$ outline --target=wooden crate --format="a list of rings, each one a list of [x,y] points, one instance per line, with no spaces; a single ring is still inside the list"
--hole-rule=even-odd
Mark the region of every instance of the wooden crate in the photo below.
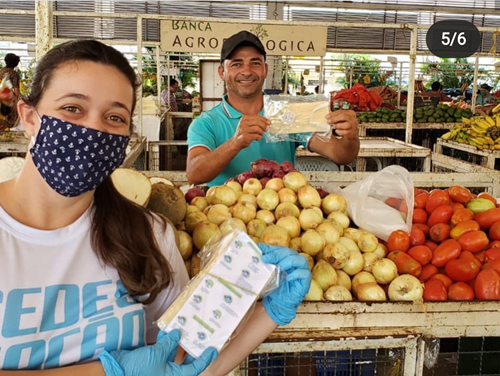
[[[497,159],[500,159],[500,151],[494,150],[485,149],[481,150],[474,146],[469,145],[461,143],[455,141],[445,140],[439,138],[436,143],[434,147],[434,152],[437,154],[446,155],[445,150],[449,150],[452,154],[457,151],[461,151],[467,153],[469,157],[467,162],[468,162],[484,167],[489,168],[494,170]]]

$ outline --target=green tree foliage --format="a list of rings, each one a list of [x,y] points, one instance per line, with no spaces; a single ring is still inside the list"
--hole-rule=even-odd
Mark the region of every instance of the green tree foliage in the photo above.
[[[352,77],[353,83],[361,83],[367,87],[371,87],[389,85],[395,85],[392,71],[386,71],[381,65],[381,60],[375,59],[368,55],[354,55],[348,54],[345,59],[340,65],[343,69],[345,73],[345,77],[337,79],[337,82],[346,88],[349,86],[351,71],[352,69]]]
[[[444,58],[440,58],[439,62],[429,61],[425,64],[420,64],[420,71],[424,74],[431,75],[432,78],[426,82],[425,86],[429,89],[434,81],[439,81],[444,88],[460,88],[465,81],[470,85],[472,85],[474,78],[474,63],[469,62],[467,58],[458,58],[454,59]],[[484,68],[479,68],[478,75],[478,79],[487,79]]]

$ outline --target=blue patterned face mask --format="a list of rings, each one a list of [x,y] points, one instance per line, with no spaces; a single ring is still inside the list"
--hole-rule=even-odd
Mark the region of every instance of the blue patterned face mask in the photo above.
[[[100,131],[70,123],[57,118],[49,117],[44,115],[41,119],[41,127],[30,151],[35,165],[45,181],[58,193],[67,197],[74,197],[97,188],[124,160],[126,148],[129,140],[129,136],[113,134]]]

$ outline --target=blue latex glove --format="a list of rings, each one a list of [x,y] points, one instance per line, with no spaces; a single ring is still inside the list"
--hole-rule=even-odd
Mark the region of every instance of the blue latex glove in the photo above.
[[[174,364],[174,361],[181,336],[180,330],[174,330],[167,334],[162,331],[159,332],[156,344],[139,348],[131,351],[125,350],[117,350],[109,352],[104,351],[98,357],[107,376],[144,376],[148,375],[163,376],[195,376],[200,374],[217,357],[217,351],[213,348],[209,348],[203,352],[199,358],[195,360],[191,357],[185,361],[182,365]]]
[[[279,325],[286,325],[295,318],[297,309],[308,292],[310,287],[312,276],[308,266],[307,260],[296,252],[288,248],[280,246],[273,246],[262,243],[258,243],[259,247],[263,253],[262,260],[263,262],[280,266],[280,271],[286,272],[286,278],[280,280],[279,286],[267,294],[262,301],[264,307],[271,318]]]

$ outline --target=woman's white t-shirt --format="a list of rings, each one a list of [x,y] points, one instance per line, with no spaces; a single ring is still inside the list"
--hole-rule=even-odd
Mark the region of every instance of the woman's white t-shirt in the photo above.
[[[0,206],[0,369],[36,369],[55,368],[96,358],[102,350],[131,349],[155,341],[158,330],[155,322],[172,302],[189,280],[184,263],[176,246],[173,230],[169,225],[165,233],[155,220],[154,231],[160,248],[169,262],[173,273],[172,283],[162,292],[152,304],[144,305],[130,296],[121,283],[116,270],[103,265],[92,250],[90,241],[91,209],[87,210],[81,217],[69,226],[51,231],[46,231],[30,228],[14,220]]]

